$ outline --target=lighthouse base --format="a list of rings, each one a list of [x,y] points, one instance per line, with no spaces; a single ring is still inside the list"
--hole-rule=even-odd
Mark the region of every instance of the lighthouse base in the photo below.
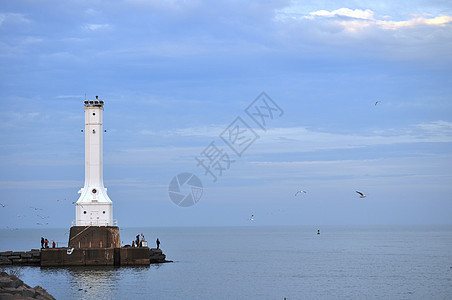
[[[119,227],[115,226],[73,226],[70,230],[70,234],[69,238],[68,247],[77,249],[80,248],[120,248],[120,242]]]

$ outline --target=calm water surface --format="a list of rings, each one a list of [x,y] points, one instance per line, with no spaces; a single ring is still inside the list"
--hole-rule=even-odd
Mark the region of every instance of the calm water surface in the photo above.
[[[299,227],[231,227],[227,228],[153,228],[120,230],[121,238],[130,243],[136,234],[143,232],[151,242],[158,236],[162,243],[162,247],[168,258],[176,262],[145,267],[86,267],[52,268],[22,267],[22,279],[31,286],[40,285],[58,299],[182,299],[284,299],[386,299],[452,299],[452,227],[321,227],[321,234],[317,235],[317,228]],[[0,232],[0,250],[26,250],[39,247],[40,235],[63,242],[68,240],[64,230],[49,230],[45,232],[33,230],[4,231]]]

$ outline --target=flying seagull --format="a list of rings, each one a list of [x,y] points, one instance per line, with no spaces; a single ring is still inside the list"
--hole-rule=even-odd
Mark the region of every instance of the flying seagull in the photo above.
[[[8,205],[4,204],[0,203],[0,204],[2,207],[6,207]]]
[[[40,208],[38,208],[30,206],[30,208],[34,209],[35,210],[43,210]]]
[[[254,219],[254,215],[252,214],[249,219],[251,221],[255,220]]]
[[[379,103],[382,101],[376,101],[375,104],[375,106]]]
[[[300,190],[296,192],[295,196],[296,196],[300,193],[306,193],[306,191],[302,190]]]
[[[50,217],[47,216],[45,217],[38,215],[41,219],[45,219]]]
[[[367,196],[362,193],[363,192],[356,191],[356,194],[357,192],[360,196],[360,198],[364,198]]]

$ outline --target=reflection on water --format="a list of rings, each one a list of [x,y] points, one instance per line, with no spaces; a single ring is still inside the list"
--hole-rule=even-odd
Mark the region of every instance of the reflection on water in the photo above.
[[[118,299],[120,294],[124,293],[124,285],[143,280],[150,269],[158,269],[161,265],[154,265],[150,266],[141,266],[119,267],[102,266],[53,268],[25,267],[23,269],[27,278],[23,278],[26,283],[33,286],[38,284],[47,287],[51,287],[49,291],[56,299]]]

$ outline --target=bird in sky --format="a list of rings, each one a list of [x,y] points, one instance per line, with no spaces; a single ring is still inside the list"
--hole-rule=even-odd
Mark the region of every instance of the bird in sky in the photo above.
[[[296,192],[295,195],[296,196],[300,193],[306,193],[306,191],[302,190],[300,190]]]
[[[254,219],[254,215],[252,214],[249,219],[251,221],[255,220]]]
[[[35,210],[43,210],[40,208],[38,208],[30,206],[30,208],[34,209]]]
[[[38,225],[48,225],[48,223],[35,223]]]
[[[0,204],[2,207],[6,207],[8,205],[4,204],[0,203]]]
[[[45,217],[38,215],[41,219],[45,219],[50,217],[47,216]]]
[[[62,199],[57,199],[57,203],[58,202],[66,201],[66,198]]]
[[[360,196],[360,198],[364,198],[367,196],[362,193],[363,192],[356,191],[356,194],[357,192]]]
[[[375,104],[375,106],[379,103],[382,101],[376,101]]]

